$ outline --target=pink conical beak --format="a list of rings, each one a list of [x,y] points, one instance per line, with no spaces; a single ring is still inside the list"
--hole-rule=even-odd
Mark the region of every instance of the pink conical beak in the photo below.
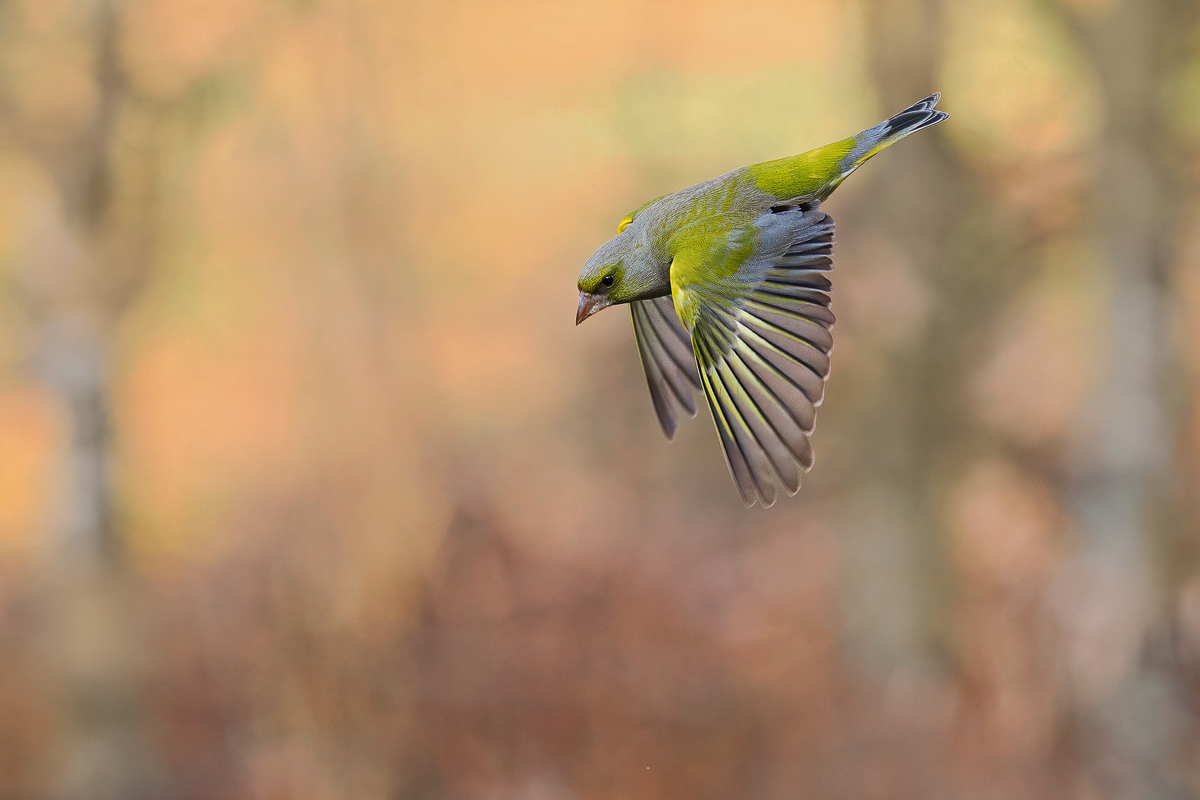
[[[603,295],[591,294],[581,291],[580,296],[576,319],[577,325],[592,315],[603,309],[611,305],[611,301]]]

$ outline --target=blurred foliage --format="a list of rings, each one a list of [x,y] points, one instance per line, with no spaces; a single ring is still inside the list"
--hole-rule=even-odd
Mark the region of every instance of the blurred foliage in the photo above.
[[[1185,797],[1200,793],[1200,60],[1200,8],[1187,0],[763,0],[748,3],[310,0],[12,0],[0,4],[0,798],[584,798]],[[836,362],[815,442],[819,461],[800,494],[768,511],[741,508],[706,418],[685,426],[673,444],[659,436],[624,311],[573,326],[576,268],[641,202],[746,163],[792,154],[862,129],[936,89],[952,120],[876,159],[826,204],[838,223]]]

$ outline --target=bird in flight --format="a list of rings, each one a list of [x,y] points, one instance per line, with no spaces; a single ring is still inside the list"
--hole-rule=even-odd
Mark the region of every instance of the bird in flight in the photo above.
[[[589,257],[580,274],[577,324],[610,305],[630,304],[638,348],[659,423],[669,440],[675,434],[677,408],[695,416],[694,390],[703,390],[734,482],[746,506],[774,504],[777,486],[793,496],[815,461],[810,438],[830,370],[832,312],[830,300],[834,223],[819,206],[848,176],[872,156],[906,136],[945,120],[949,115],[934,108],[941,96],[935,93],[876,126],[852,136],[802,154],[748,166],[644,204],[620,221],[617,235]]]

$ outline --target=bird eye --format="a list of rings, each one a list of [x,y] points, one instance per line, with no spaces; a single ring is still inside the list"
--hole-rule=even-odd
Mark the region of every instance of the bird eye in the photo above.
[[[606,275],[601,279],[600,283],[601,287],[606,288],[610,288],[614,285],[615,281],[614,275],[610,273]]]

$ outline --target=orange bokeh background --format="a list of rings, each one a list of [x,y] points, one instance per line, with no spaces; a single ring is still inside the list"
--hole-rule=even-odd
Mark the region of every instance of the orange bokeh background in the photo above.
[[[0,798],[584,798],[1185,797],[1200,792],[1200,549],[1200,405],[1200,9],[1167,0],[757,0],[752,3],[309,0],[17,0],[0,6]],[[952,119],[876,158],[826,204],[838,224],[834,370],[814,441],[819,459],[800,494],[766,511],[741,507],[704,412],[668,444],[657,429],[625,311],[614,308],[575,328],[576,270],[631,207],[738,166],[803,151],[866,127],[936,89]]]

